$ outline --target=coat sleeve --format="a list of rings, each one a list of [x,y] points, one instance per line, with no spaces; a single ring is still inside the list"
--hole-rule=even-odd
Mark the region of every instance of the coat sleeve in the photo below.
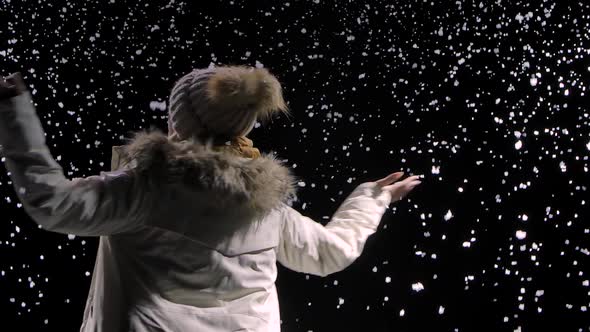
[[[146,211],[148,196],[145,186],[138,176],[131,169],[109,172],[102,172],[98,175],[68,180],[64,175],[62,167],[54,160],[45,142],[45,134],[32,102],[30,92],[26,91],[16,97],[0,100],[0,151],[18,197],[28,215],[45,230],[68,234],[87,236],[108,235],[132,230],[139,225]]]
[[[321,276],[325,276],[343,270],[355,261],[361,254],[368,237],[377,231],[381,218],[391,201],[391,194],[387,191],[380,188],[376,182],[367,182],[358,186],[344,201],[330,220],[325,226],[303,215],[284,203],[280,210],[281,228],[280,232],[281,236],[277,252],[277,261],[287,268],[299,272]]]

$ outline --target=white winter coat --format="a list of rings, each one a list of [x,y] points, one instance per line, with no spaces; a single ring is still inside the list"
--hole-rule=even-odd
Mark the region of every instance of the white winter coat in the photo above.
[[[130,143],[113,149],[112,171],[84,178],[67,179],[46,145],[43,130],[27,92],[16,97],[0,102],[0,146],[17,195],[29,216],[46,230],[83,236],[100,236],[99,248],[80,332],[266,331],[280,331],[279,305],[275,283],[277,275],[276,261],[295,271],[323,276],[343,270],[361,254],[367,238],[376,231],[382,216],[391,201],[391,195],[372,182],[362,183],[345,199],[326,226],[312,220],[289,206],[295,195],[295,180],[290,171],[270,154],[257,159],[245,159],[223,152],[216,152],[193,141],[173,142],[159,131],[137,133]]]

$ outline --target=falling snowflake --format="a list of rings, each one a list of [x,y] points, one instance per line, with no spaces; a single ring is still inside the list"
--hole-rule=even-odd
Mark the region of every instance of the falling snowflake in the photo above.
[[[423,284],[420,282],[416,282],[418,283],[413,283],[412,285],[412,289],[417,292],[419,292],[423,290],[424,288]]]
[[[453,215],[450,209],[449,209],[445,215],[444,214],[444,219],[445,221],[449,221],[453,216]]]

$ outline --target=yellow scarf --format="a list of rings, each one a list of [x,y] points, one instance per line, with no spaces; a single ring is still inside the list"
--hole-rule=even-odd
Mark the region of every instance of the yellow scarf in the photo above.
[[[245,158],[250,158],[255,159],[261,156],[260,152],[257,148],[253,147],[253,141],[244,136],[236,136],[231,139],[231,145],[219,145],[213,146],[213,150],[218,151],[225,151],[239,155]]]

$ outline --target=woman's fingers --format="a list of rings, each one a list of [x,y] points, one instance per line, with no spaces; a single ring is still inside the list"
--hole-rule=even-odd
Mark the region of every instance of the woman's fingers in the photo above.
[[[421,181],[414,181],[416,182],[402,183],[398,183],[391,185],[383,187],[384,190],[388,190],[393,193],[398,192],[408,192],[410,191],[418,185],[421,184]]]
[[[421,183],[420,179],[419,181],[420,176],[412,176],[403,180],[387,186],[382,187],[385,190],[389,190],[392,195],[394,201],[400,200],[412,191],[415,187]]]
[[[420,176],[411,176],[401,181],[393,183],[392,185],[390,181],[390,184],[382,187],[384,188],[382,189],[390,189],[394,187],[394,186],[397,187],[403,186],[416,181],[419,183],[421,183],[420,179],[419,181]]]
[[[382,187],[390,184],[393,183],[398,180],[403,176],[404,172],[396,172],[386,176],[386,177],[376,181]]]
[[[17,88],[11,83],[3,79],[1,80],[0,81],[0,99],[5,100],[3,99],[11,98],[17,95],[18,95]]]
[[[421,184],[420,177],[422,176],[418,175],[410,176],[402,181],[398,181],[405,173],[400,171],[391,174],[379,180],[375,181],[382,189],[390,192],[392,196],[392,201],[400,200],[413,190],[417,185]]]
[[[6,77],[5,76],[6,83],[7,82],[14,86],[14,87],[19,94],[24,92],[26,90],[26,86],[23,80],[22,76],[20,72],[16,72],[12,74]]]

